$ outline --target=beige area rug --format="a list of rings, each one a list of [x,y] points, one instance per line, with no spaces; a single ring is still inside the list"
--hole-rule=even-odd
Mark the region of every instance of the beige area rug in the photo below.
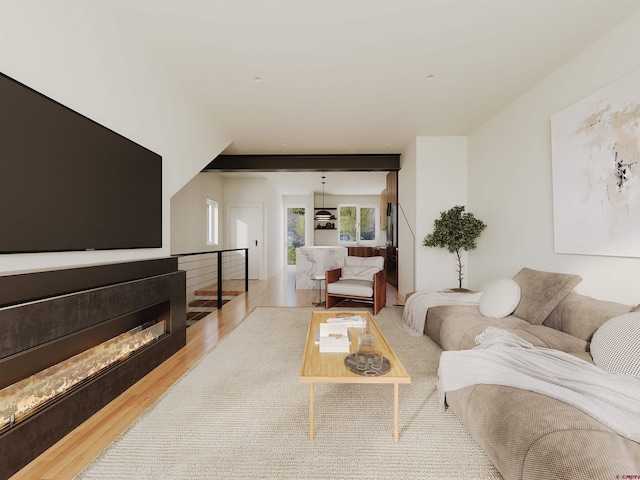
[[[315,389],[315,439],[310,442],[308,428],[308,384],[299,382],[299,374],[310,314],[314,308],[259,307],[172,387],[76,478],[83,479],[338,479],[496,479],[501,477],[452,411],[438,412],[436,378],[440,348],[427,337],[411,337],[401,327],[401,307],[384,308],[375,319],[413,379],[411,385],[400,385],[400,443],[393,442],[393,386],[387,385],[316,384]]]

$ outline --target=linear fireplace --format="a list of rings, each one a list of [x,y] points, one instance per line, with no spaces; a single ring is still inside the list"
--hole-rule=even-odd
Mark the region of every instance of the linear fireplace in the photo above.
[[[166,333],[165,321],[161,319],[131,329],[108,340],[86,350],[0,390],[0,432],[28,418],[63,395],[71,394],[74,388],[102,373],[109,368],[113,368],[118,364],[159,339]]]
[[[9,477],[186,344],[185,273],[177,270],[177,259],[171,258],[0,277],[0,413],[0,451],[4,453],[0,466],[0,479]],[[13,298],[17,288],[23,290],[25,286],[31,285],[30,292],[24,291],[21,299],[11,298],[9,305],[1,292],[8,291]]]

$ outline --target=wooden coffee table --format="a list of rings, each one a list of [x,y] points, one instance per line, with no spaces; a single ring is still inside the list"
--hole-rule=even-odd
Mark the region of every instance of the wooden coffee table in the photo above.
[[[390,346],[370,314],[365,311],[346,312],[326,311],[313,311],[311,316],[300,374],[300,381],[309,383],[309,437],[312,441],[314,437],[314,383],[349,383],[372,384],[392,384],[394,395],[394,441],[399,442],[399,384],[409,384],[412,380]],[[391,369],[386,374],[378,376],[364,376],[353,373],[344,365],[344,360],[348,353],[320,353],[319,348],[315,343],[315,332],[319,330],[319,325],[329,318],[336,317],[337,313],[341,315],[346,314],[359,315],[367,318],[370,323],[370,328],[375,337],[375,350],[379,351],[391,362]],[[357,350],[357,335],[361,332],[360,328],[348,329],[351,340],[351,354]]]

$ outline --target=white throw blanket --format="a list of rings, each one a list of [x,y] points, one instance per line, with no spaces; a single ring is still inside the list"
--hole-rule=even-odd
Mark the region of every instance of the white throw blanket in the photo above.
[[[510,332],[490,326],[476,338],[477,347],[470,350],[442,352],[438,375],[438,385],[440,396],[440,408],[444,409],[445,393],[475,384],[493,384],[514,387],[539,393],[562,401],[582,411],[628,439],[640,442],[640,378],[628,375],[609,373],[590,363],[565,352],[546,348],[536,347]]]
[[[478,305],[483,292],[472,293],[431,291],[418,291],[410,296],[407,300],[404,307],[402,318],[403,325],[405,329],[410,335],[417,336],[423,335],[427,312],[430,307],[445,305]]]

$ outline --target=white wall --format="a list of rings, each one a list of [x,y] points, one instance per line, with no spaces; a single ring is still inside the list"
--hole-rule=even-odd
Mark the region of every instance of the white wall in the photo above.
[[[556,113],[640,67],[640,14],[636,14],[572,60],[471,134],[469,138],[469,203],[472,211],[488,225],[470,258],[470,288],[479,288],[492,279],[512,276],[523,266],[542,270],[574,273],[582,276],[583,282],[575,289],[578,293],[635,305],[640,299],[637,283],[640,259],[557,254],[553,251],[553,223],[550,118]]]
[[[170,197],[228,145],[230,141],[183,89],[175,88],[166,72],[158,71],[150,61],[142,45],[127,37],[125,31],[118,27],[120,21],[109,2],[53,2],[45,0],[1,0],[0,27],[0,71],[163,156],[163,247],[159,249],[5,255],[0,258],[0,273],[106,262],[123,261],[164,256],[170,253]]]
[[[171,198],[171,254],[192,253],[219,250],[223,249],[225,212],[224,205],[224,179],[219,173],[207,172],[197,175]],[[207,245],[206,240],[207,233],[206,228],[207,200],[218,202],[218,223],[219,245]]]
[[[261,252],[262,256],[259,268],[259,278],[263,280],[269,278],[282,270],[284,266],[284,206],[283,197],[266,179],[252,178],[232,179],[226,178],[224,184],[225,212],[228,205],[262,205],[264,217],[263,228],[264,243]],[[229,239],[225,237],[225,248],[229,248],[228,243]]]
[[[403,295],[416,290],[415,276],[418,269],[416,257],[416,253],[421,243],[416,235],[416,199],[417,185],[416,164],[417,160],[416,141],[412,141],[400,157],[400,169],[398,173],[398,199],[399,205],[398,222],[398,293]]]
[[[412,146],[405,152],[399,179],[399,201],[405,208],[409,222],[416,222],[412,226],[416,238],[413,246],[413,239],[403,218],[400,222],[401,227],[399,241],[400,273],[399,293],[403,295],[414,289],[408,276],[413,268],[406,260],[412,256],[411,248],[415,245],[415,290],[440,290],[458,286],[456,258],[445,249],[425,247],[422,245],[424,237],[433,231],[433,221],[440,216],[441,211],[447,210],[456,205],[467,205],[467,137],[417,137],[415,147],[415,160]],[[464,270],[465,276],[469,273],[468,265]],[[411,211],[411,205],[415,205],[415,212]],[[465,279],[463,286],[467,284]]]

